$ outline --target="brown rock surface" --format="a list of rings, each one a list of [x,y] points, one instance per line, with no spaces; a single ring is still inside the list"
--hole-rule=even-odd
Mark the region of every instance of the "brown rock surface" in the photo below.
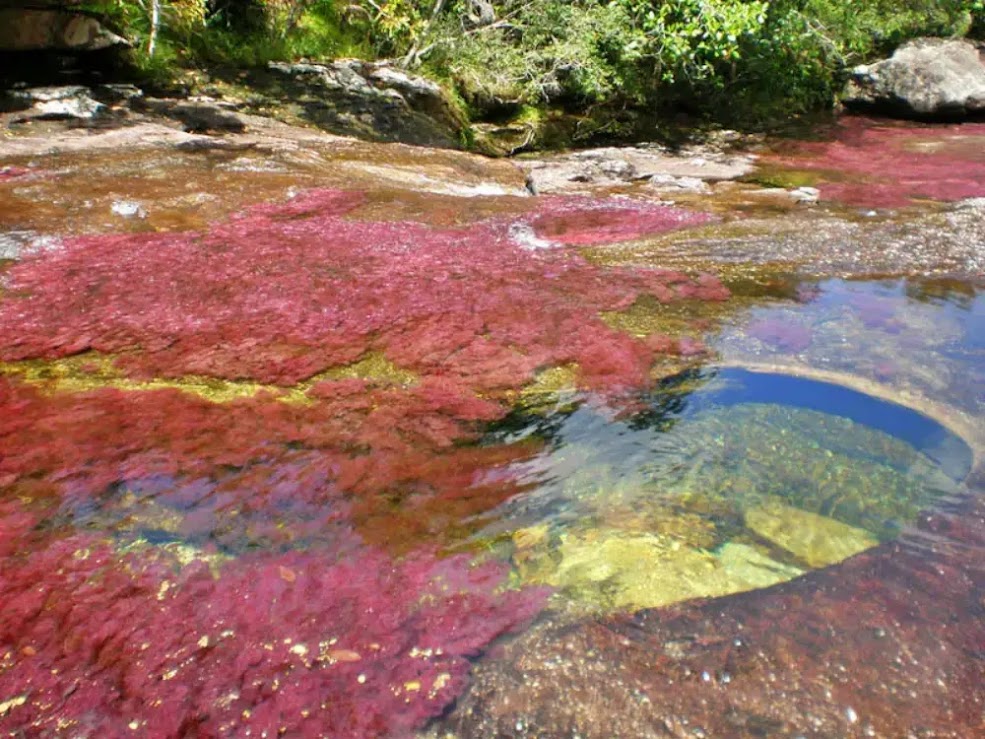
[[[766,590],[599,620],[546,619],[476,669],[472,688],[440,727],[464,736],[613,737],[969,737],[982,735],[985,703],[985,600],[985,500],[972,496],[950,512],[924,515],[917,531],[898,542],[873,549],[841,564]]]

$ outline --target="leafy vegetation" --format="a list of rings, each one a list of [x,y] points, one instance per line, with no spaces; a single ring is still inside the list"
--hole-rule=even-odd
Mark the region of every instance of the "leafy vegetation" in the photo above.
[[[885,53],[907,39],[922,35],[985,34],[985,0],[570,0],[183,0],[98,0],[86,6],[106,15],[135,42],[137,62],[147,68],[206,64],[259,65],[271,60],[352,56],[389,58],[449,83],[477,117],[494,117],[536,106],[582,111],[589,108],[646,110],[657,116],[680,111],[695,117],[750,124],[830,106],[849,66]]]

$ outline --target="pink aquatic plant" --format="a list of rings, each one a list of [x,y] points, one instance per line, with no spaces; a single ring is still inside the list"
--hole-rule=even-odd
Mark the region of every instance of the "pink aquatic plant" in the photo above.
[[[375,389],[358,380],[320,383],[319,403],[292,406],[263,396],[220,405],[172,390],[134,393],[105,389],[82,394],[44,395],[0,378],[0,484],[7,494],[24,497],[62,521],[100,525],[133,537],[155,528],[165,519],[168,533],[177,540],[210,541],[234,552],[257,546],[288,546],[334,539],[341,521],[393,551],[408,551],[426,541],[439,545],[461,520],[489,509],[518,490],[505,479],[494,487],[479,483],[486,470],[525,458],[538,449],[532,444],[475,447],[463,444],[475,438],[477,421],[501,417],[499,406],[467,396],[443,394],[430,383],[409,390]],[[394,497],[406,500],[404,506],[393,506]]]
[[[813,340],[812,333],[808,327],[784,319],[763,319],[752,322],[746,330],[749,336],[755,338],[774,349],[796,353],[802,351],[810,346]]]
[[[433,229],[419,224],[361,222],[343,217],[362,201],[357,193],[314,190],[284,205],[258,207],[205,233],[135,234],[69,239],[62,250],[16,264],[8,273],[10,299],[0,302],[0,358],[8,361],[37,357],[63,357],[89,350],[120,355],[118,366],[133,377],[198,375],[290,385],[375,350],[414,372],[450,378],[475,390],[490,391],[524,384],[540,366],[592,360],[581,356],[585,336],[594,335],[618,345],[624,341],[598,318],[599,311],[619,309],[647,292],[666,302],[684,298],[722,300],[729,294],[716,280],[658,270],[607,268],[592,265],[571,250],[527,251],[510,238],[509,223],[495,220],[459,229]],[[641,352],[624,377],[610,377],[617,386],[636,383],[648,359]],[[541,218],[576,217],[563,202],[549,201]],[[614,211],[634,234],[646,227],[647,209],[634,210],[643,222],[632,226],[621,205]],[[686,221],[689,216],[661,208],[659,218]],[[596,205],[593,216],[607,211]]]
[[[375,550],[360,550],[340,561],[332,550],[248,556],[225,566],[217,578],[201,563],[176,572],[165,557],[148,553],[120,556],[94,538],[80,535],[33,542],[23,514],[7,504],[0,512],[0,529],[23,550],[0,561],[0,697],[18,699],[0,717],[0,730],[46,736],[66,727],[89,736],[215,736],[236,734],[363,737],[406,736],[443,710],[466,685],[470,661],[500,635],[526,624],[542,607],[544,590],[501,591],[503,568],[496,564],[472,566],[466,556],[438,559],[424,552],[396,561]]]
[[[31,174],[31,170],[26,168],[11,165],[0,167],[0,182],[2,182],[25,176],[26,175]]]
[[[116,369],[134,378],[202,376],[288,385],[376,352],[418,376],[408,387],[363,379],[315,379],[307,391],[308,403],[285,404],[265,392],[220,405],[174,390],[130,392],[108,388],[70,394],[46,394],[0,378],[0,485],[18,495],[48,502],[48,512],[76,522],[85,511],[100,525],[140,532],[151,524],[129,524],[130,518],[167,518],[172,537],[209,537],[226,547],[285,545],[331,536],[331,522],[344,519],[393,550],[408,551],[425,535],[439,542],[445,528],[493,506],[516,491],[506,483],[487,490],[473,483],[484,471],[533,452],[528,444],[509,449],[466,446],[483,426],[507,412],[509,394],[529,382],[540,368],[577,363],[582,385],[611,395],[645,387],[651,363],[660,354],[693,353],[692,347],[641,340],[606,326],[598,313],[625,308],[646,293],[661,301],[726,299],[729,293],[715,278],[670,271],[598,267],[568,248],[531,253],[512,241],[509,222],[496,219],[464,229],[433,229],[419,224],[363,222],[344,217],[363,202],[362,194],[328,190],[308,193],[284,204],[260,206],[205,233],[133,234],[69,239],[63,249],[29,257],[9,269],[6,298],[0,302],[0,358],[7,361],[62,357],[86,351],[116,355]],[[560,199],[544,206],[553,214]]]
[[[587,245],[604,244],[637,239],[649,235],[689,226],[699,225],[710,220],[710,216],[669,206],[624,199],[614,202],[569,197],[565,198],[544,198],[538,212],[530,220],[537,235],[556,243],[568,245]]]
[[[715,278],[662,270],[601,267],[565,246],[531,252],[513,238],[515,220],[496,218],[457,228],[356,220],[362,194],[324,189],[253,209],[203,232],[125,234],[67,239],[60,249],[28,256],[7,269],[0,309],[0,361],[55,360],[86,352],[78,371],[98,376],[109,359],[125,381],[171,378],[177,387],[135,390],[98,379],[73,393],[31,386],[15,376],[0,376],[0,699],[0,731],[45,735],[65,727],[90,736],[286,735],[301,736],[407,736],[454,701],[468,681],[469,659],[536,614],[543,592],[503,590],[503,567],[436,553],[467,541],[481,516],[519,490],[508,466],[537,452],[538,443],[476,444],[487,425],[507,414],[514,394],[546,367],[578,364],[580,384],[610,400],[646,387],[655,357],[694,349],[681,343],[642,340],[610,328],[599,316],[649,295],[658,301],[725,300],[729,293]],[[593,212],[571,243],[635,236],[670,224],[671,211],[549,199],[528,223]],[[221,404],[179,389],[189,377],[263,383],[267,388]],[[400,370],[395,378],[326,372],[373,356]],[[177,551],[196,553],[181,567]]]
[[[893,333],[898,333],[901,329],[903,324],[897,316],[900,306],[900,302],[887,297],[881,297],[874,295],[861,293],[850,296],[849,306],[857,313],[860,319],[867,328],[876,328]]]
[[[818,171],[821,198],[862,207],[900,207],[921,199],[942,200],[946,201],[985,196],[985,124],[939,125],[890,124],[857,117],[846,117],[839,122],[831,139],[819,142],[802,142],[781,156],[769,157],[766,161],[797,169]]]

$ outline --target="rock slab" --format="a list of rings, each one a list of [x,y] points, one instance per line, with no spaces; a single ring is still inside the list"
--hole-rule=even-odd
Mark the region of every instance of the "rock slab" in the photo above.
[[[745,515],[745,525],[757,535],[795,556],[812,568],[827,567],[878,545],[878,541],[866,531],[818,514],[773,502],[763,506],[747,511]]]

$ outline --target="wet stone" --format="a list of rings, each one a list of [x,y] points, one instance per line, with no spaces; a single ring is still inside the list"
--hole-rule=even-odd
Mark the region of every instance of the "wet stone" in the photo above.
[[[578,607],[607,610],[634,610],[660,607],[696,598],[716,597],[772,585],[802,575],[804,570],[776,561],[749,545],[729,542],[714,552],[686,545],[670,536],[605,528],[561,533],[553,547],[542,528],[536,527],[513,535],[518,551],[514,559],[522,582],[550,585],[557,588]]]
[[[750,530],[801,560],[811,567],[824,567],[838,562],[875,546],[878,542],[870,533],[827,517],[774,502],[767,505],[749,510],[745,515],[745,523]]]

